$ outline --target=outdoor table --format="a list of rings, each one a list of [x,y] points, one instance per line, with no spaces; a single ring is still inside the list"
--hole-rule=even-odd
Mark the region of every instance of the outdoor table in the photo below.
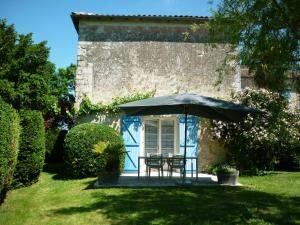
[[[191,167],[191,176],[193,177],[194,170],[193,169],[193,160],[197,161],[196,162],[196,170],[195,168],[196,176],[196,180],[198,180],[198,157],[186,157],[186,160],[192,160]],[[151,157],[148,156],[139,156],[138,159],[138,180],[140,177],[140,164],[141,166],[140,161],[142,159],[146,159]],[[170,156],[166,156],[164,155],[163,154],[162,159],[166,161],[171,159],[174,157]]]

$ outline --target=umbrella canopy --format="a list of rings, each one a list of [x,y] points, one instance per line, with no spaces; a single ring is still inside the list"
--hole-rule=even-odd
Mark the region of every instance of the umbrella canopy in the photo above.
[[[119,105],[120,109],[124,111],[128,115],[156,115],[179,114],[186,114],[209,118],[212,119],[237,122],[242,120],[247,114],[257,112],[256,110],[239,104],[235,104],[230,102],[217,99],[213,98],[194,94],[185,93],[181,94],[169,96],[155,97]]]
[[[181,94],[169,96],[155,97],[119,105],[120,109],[124,111],[128,115],[156,115],[179,114],[185,114],[185,130],[184,163],[183,178],[185,182],[186,170],[186,158],[187,136],[187,115],[193,115],[213,119],[227,121],[237,122],[242,120],[246,115],[250,113],[255,113],[259,111],[239,104],[235,104],[230,102],[217,99],[213,98],[194,94],[185,93]]]

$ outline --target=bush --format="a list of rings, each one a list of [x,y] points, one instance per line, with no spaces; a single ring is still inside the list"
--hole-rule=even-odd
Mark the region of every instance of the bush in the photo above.
[[[12,182],[13,178],[13,173],[15,168],[18,151],[19,145],[19,137],[20,131],[19,122],[19,118],[15,110],[11,106],[6,103],[0,98],[0,204],[4,200],[6,193],[10,186]]]
[[[45,137],[44,122],[41,113],[37,111],[21,110],[20,115],[22,131],[20,138],[20,149],[15,173],[14,174],[14,186],[16,187],[25,185],[29,185],[33,183],[38,181],[39,176],[44,164],[45,152]]]
[[[63,160],[64,152],[64,148],[63,148],[65,137],[67,133],[67,131],[66,130],[62,130],[51,128],[53,129],[50,129],[46,130],[46,149],[45,160],[47,163],[56,162],[62,162]]]
[[[279,163],[276,167],[276,169],[285,170],[300,170],[300,146],[290,149],[282,149],[279,156]]]
[[[208,170],[209,175],[210,174],[217,175],[218,173],[227,174],[234,174],[238,172],[239,171],[235,168],[229,165],[225,164],[215,164],[217,165],[210,166]]]
[[[65,139],[65,159],[68,166],[73,177],[79,177],[96,176],[98,171],[108,171],[117,170],[121,172],[123,168],[125,157],[125,149],[122,137],[114,129],[102,124],[85,123],[74,127],[70,130]]]
[[[219,167],[216,169],[216,174],[234,174],[238,173],[238,170],[230,166],[226,165],[223,165]]]
[[[265,170],[272,170],[281,162],[292,159],[296,164],[299,154],[300,136],[300,116],[298,113],[289,111],[288,100],[277,93],[273,93],[264,89],[256,90],[246,89],[233,95],[235,102],[239,103],[262,110],[265,113],[254,115],[249,115],[244,121],[237,123],[229,123],[218,121],[214,121],[213,133],[215,137],[220,138],[225,141],[229,153],[228,158],[229,163],[235,164],[242,173],[247,173],[258,174]]]
[[[57,141],[59,134],[60,130],[58,129],[50,128],[45,130],[45,146],[46,150],[45,155],[45,161],[48,162],[53,162],[56,154],[56,150],[55,145]]]

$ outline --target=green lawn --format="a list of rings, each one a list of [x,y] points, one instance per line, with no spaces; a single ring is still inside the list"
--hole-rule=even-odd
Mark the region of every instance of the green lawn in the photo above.
[[[95,179],[67,180],[57,172],[49,170],[47,172],[43,172],[40,181],[30,187],[15,190],[9,193],[5,202],[0,208],[0,224],[6,225],[15,224],[86,224],[118,224],[123,225],[130,224],[285,224],[300,224],[300,172],[282,172],[260,177],[243,177],[239,180],[245,185],[241,187],[204,187],[182,188],[146,188],[134,189],[130,188],[100,189],[89,189]]]

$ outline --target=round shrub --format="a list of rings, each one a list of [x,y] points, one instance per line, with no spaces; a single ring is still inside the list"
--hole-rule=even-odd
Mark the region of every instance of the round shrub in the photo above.
[[[116,171],[121,172],[123,168],[125,157],[125,149],[122,137],[112,128],[102,124],[89,123],[85,123],[76,126],[70,130],[65,139],[65,159],[68,166],[73,177],[79,177],[96,176],[98,171]]]
[[[44,164],[45,154],[45,138],[44,121],[41,113],[37,111],[21,110],[20,115],[21,126],[22,130],[20,138],[20,150],[18,156],[16,168],[14,175],[14,180],[13,182],[15,187],[31,184],[38,181],[39,176]]]
[[[0,98],[0,204],[5,199],[6,193],[10,186],[12,182],[14,169],[15,169],[16,160],[18,152],[19,144],[19,133],[20,135],[19,119],[18,115],[14,109],[10,105],[6,103]]]

